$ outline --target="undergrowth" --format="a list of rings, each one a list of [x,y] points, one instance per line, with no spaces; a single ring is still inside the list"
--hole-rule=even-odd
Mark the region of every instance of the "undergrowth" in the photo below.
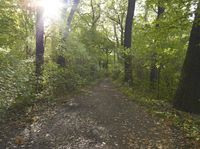
[[[119,86],[120,90],[121,91],[130,98],[130,99],[139,104],[146,107],[149,113],[157,117],[162,121],[181,130],[182,131],[186,134],[186,137],[198,143],[200,143],[200,116],[189,113],[188,113],[181,111],[175,109],[170,102],[161,99],[159,100],[153,98],[149,95],[144,93],[134,88],[128,87],[130,86],[123,85],[118,81],[114,81],[115,84]]]

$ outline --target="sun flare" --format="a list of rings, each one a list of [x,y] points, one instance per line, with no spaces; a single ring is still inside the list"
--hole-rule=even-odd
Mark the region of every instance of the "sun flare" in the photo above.
[[[55,20],[59,19],[61,15],[61,11],[64,6],[64,2],[63,4],[62,0],[41,0],[39,4],[41,6],[44,8],[44,18],[46,19]]]

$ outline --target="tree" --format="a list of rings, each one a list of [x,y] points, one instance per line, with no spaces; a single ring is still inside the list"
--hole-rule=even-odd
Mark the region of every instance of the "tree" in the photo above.
[[[195,17],[192,28],[190,36],[188,48],[182,70],[181,79],[177,90],[174,99],[174,106],[179,109],[182,110],[189,112],[200,113],[200,1],[196,10]]]
[[[78,5],[80,1],[81,0],[74,0],[73,3],[70,13],[67,19],[66,27],[64,33],[64,38],[63,36],[64,41],[68,36],[68,32],[69,34],[71,24],[75,13],[77,9]]]
[[[114,23],[116,27],[116,32],[119,31],[120,33],[120,43],[123,47],[124,43],[124,30],[125,26],[124,28],[126,14],[127,8],[127,2],[122,0],[118,0],[120,1],[111,1],[109,5],[108,6],[109,10],[107,10],[106,15],[113,23],[114,21]]]
[[[119,39],[117,33],[116,25],[114,23],[113,26],[114,34],[116,45],[115,47],[118,48],[119,46]],[[116,54],[116,49],[113,50],[114,60],[114,68],[115,66],[117,58],[116,60],[116,58],[117,52]],[[118,57],[118,56],[117,55],[117,57]]]
[[[60,50],[61,51],[64,49],[66,49],[66,41],[69,35],[70,30],[71,28],[71,24],[74,17],[74,15],[77,9],[78,5],[80,1],[81,0],[73,0],[73,3],[69,14],[67,18],[66,25],[63,32],[63,35],[61,43]],[[65,67],[66,65],[66,60],[64,56],[63,57],[62,52],[60,53],[59,54],[57,58],[57,65],[58,63],[61,67]],[[64,12],[63,18],[66,14],[67,9],[65,7]]]
[[[44,61],[44,20],[43,15],[44,11],[42,6],[40,6],[37,8],[36,25],[36,82],[37,80],[36,85],[36,92],[40,92],[41,90],[41,86],[40,81],[42,74],[42,68]]]
[[[155,50],[154,48],[155,51],[152,53],[151,58],[151,62],[150,77],[150,88],[154,90],[155,88],[156,90],[156,82],[157,84],[157,96],[159,100],[159,85],[160,77],[159,79],[160,72],[160,68],[157,68],[157,64],[158,60],[157,61],[158,57],[157,59],[158,56],[156,52],[156,48]],[[162,6],[160,1],[158,1],[157,16],[156,21],[159,21],[161,17],[165,10],[163,6]],[[159,45],[158,46],[159,42],[155,40],[155,47],[157,48]],[[159,29],[160,25],[159,23],[156,23],[156,28]]]
[[[131,84],[133,80],[132,75],[132,57],[127,50],[131,48],[132,38],[132,34],[133,18],[135,9],[135,5],[136,1],[134,0],[129,0],[128,3],[128,7],[126,20],[125,29],[124,39],[125,55],[124,66],[124,70],[125,74],[124,81]]]

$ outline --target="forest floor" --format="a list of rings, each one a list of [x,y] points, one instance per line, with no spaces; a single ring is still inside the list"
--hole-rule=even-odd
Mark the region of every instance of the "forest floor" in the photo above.
[[[112,83],[109,79],[105,79],[91,87],[82,89],[80,93],[62,99],[62,102],[53,105],[42,103],[37,106],[30,113],[22,115],[15,113],[15,118],[9,118],[9,120],[0,125],[0,148],[3,149],[21,148],[32,149],[110,149],[191,149],[200,148],[197,146],[192,146],[189,140],[186,139],[181,131],[168,125],[163,122],[159,121],[159,119],[152,116],[145,110],[145,108],[131,101],[126,96],[119,92],[118,87],[112,84]]]

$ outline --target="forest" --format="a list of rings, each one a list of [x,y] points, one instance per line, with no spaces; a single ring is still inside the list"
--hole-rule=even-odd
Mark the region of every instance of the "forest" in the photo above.
[[[87,0],[0,0],[0,148],[64,148],[91,149],[100,148],[111,149],[164,148],[187,148],[196,149],[200,148],[200,12],[200,0]]]

